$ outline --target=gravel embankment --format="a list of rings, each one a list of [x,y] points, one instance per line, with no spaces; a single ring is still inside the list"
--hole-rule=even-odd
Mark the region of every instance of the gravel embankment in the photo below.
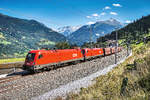
[[[114,55],[109,55],[111,56],[108,56],[96,59],[82,63],[76,64],[77,65],[72,65],[61,68],[56,69],[49,72],[45,72],[33,75],[25,76],[17,80],[11,81],[12,82],[1,83],[0,86],[0,91],[5,87],[9,87],[9,91],[1,92],[0,93],[0,100],[20,100],[30,99],[33,97],[35,97],[43,94],[49,91],[57,88],[70,82],[72,82],[75,80],[77,80],[92,74],[110,65],[114,64]],[[119,61],[126,56],[126,51],[121,51],[123,52],[118,53],[118,58],[117,60]]]

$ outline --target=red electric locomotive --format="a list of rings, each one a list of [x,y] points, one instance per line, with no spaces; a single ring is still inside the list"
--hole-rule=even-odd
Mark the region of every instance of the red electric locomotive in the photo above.
[[[37,71],[40,69],[49,69],[54,67],[55,66],[66,63],[74,62],[88,59],[105,55],[109,55],[115,53],[115,48],[94,48],[92,49],[86,48],[84,49],[72,49],[56,50],[35,50],[29,51],[29,52],[26,57],[25,64],[24,62],[23,68],[24,70],[28,70],[36,72]],[[123,48],[119,47],[117,48],[118,52]]]
[[[67,62],[78,60],[81,60],[82,58],[81,50],[79,49],[67,49],[63,50],[33,50],[28,53],[26,57],[25,64],[23,65],[23,69],[26,70],[36,70],[44,68],[47,68],[54,65]]]
[[[27,54],[25,62],[23,66],[23,69],[26,70],[34,71],[45,68],[49,68],[53,66],[57,66],[55,65],[71,62],[78,61],[87,59],[91,57],[94,57],[103,55],[103,49],[99,48],[90,49],[86,48],[87,49],[72,49],[56,50],[33,50],[31,51]]]

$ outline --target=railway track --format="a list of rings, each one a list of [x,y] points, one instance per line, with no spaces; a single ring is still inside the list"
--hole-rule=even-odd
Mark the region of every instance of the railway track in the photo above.
[[[24,83],[18,83],[20,84],[16,83],[15,83],[11,85],[1,86],[1,84],[6,84],[10,82],[12,82],[18,80],[22,78],[30,77],[34,76],[38,74],[44,74],[42,73],[35,73],[37,74],[32,75],[34,74],[31,74],[23,76],[19,75],[21,76],[11,76],[3,78],[0,79],[0,94],[4,94],[8,92],[16,90],[20,91],[25,89],[28,88],[32,87],[33,85],[36,86],[36,80],[34,83],[33,80],[28,81],[28,83],[31,83],[31,87],[29,84],[28,86],[24,84],[27,84],[23,82]],[[42,84],[46,83],[46,81],[41,81],[38,83]],[[72,65],[67,65],[70,66]],[[65,66],[66,68],[66,65]]]
[[[9,85],[4,86],[0,86],[0,94],[3,94],[9,91],[9,93],[12,89],[14,91],[15,90],[19,90],[19,91],[33,86],[34,84],[36,87],[36,81],[33,82],[33,80],[29,80],[31,81],[27,81],[27,83],[31,83],[32,84],[27,86],[26,84],[25,86],[26,82],[18,83],[20,84],[16,83]],[[7,83],[8,82],[12,82],[18,79],[25,78],[25,77],[29,77],[30,76],[31,77],[33,75],[28,75],[26,76],[18,76],[8,77],[1,79],[0,80],[0,85],[3,84]],[[47,81],[41,81],[38,83],[43,84]],[[42,74],[42,73],[38,73],[34,75],[41,74]]]
[[[9,82],[17,79],[21,78],[21,76],[8,76],[10,77],[0,78],[0,84],[3,83]]]
[[[8,94],[12,92],[13,94],[13,91],[17,91],[19,92],[32,88],[38,87],[38,88],[40,87],[39,84],[49,84],[53,85],[54,83],[53,84],[54,79],[56,80],[57,78],[60,79],[57,77],[60,77],[58,71],[57,72],[57,76],[56,78],[55,75],[49,80],[52,82],[46,82],[48,81],[44,78],[39,79],[39,75],[40,76],[46,77],[44,76],[47,75],[49,72],[45,71],[46,72],[41,73],[31,74],[23,75],[21,74],[7,77],[3,78],[0,79],[0,95],[3,95]],[[63,68],[64,67],[74,66],[74,64],[70,64],[72,65],[64,65],[66,66],[60,67],[60,69],[61,71]],[[66,73],[64,73],[65,76],[67,76],[67,74],[70,75],[72,74],[70,73],[71,74]],[[51,73],[50,75],[52,75],[54,74],[50,72]],[[85,63],[89,62],[91,61],[87,61]],[[84,62],[80,63],[82,64],[83,63],[84,65]],[[52,71],[52,72],[56,72],[57,71]],[[94,63],[95,63],[94,59],[93,62]],[[97,58],[100,59],[102,58]],[[57,68],[58,69],[59,71],[59,68]],[[58,84],[57,82],[56,85]],[[74,71],[76,71],[75,69]]]
[[[0,85],[4,85],[5,83],[12,82],[13,81],[21,78],[21,76],[8,76],[10,77],[1,78],[0,81]],[[11,85],[7,85],[5,86],[0,86],[0,94],[3,93],[4,93],[8,91],[12,91],[11,90],[16,88],[17,87],[19,86]]]
[[[24,86],[22,85],[8,85],[10,86],[1,87],[0,92],[1,93],[7,93],[5,92],[18,89],[22,89],[20,88]]]
[[[27,73],[29,72],[25,73],[16,74],[13,76],[9,76],[4,78],[0,78],[0,84],[3,83],[12,81],[18,79],[22,77],[25,77],[31,75],[39,74],[41,73],[36,73],[32,74],[34,73]],[[70,63],[59,66],[56,68],[61,68],[69,66],[78,64],[79,62],[78,63],[74,63],[70,64]],[[9,63],[8,63],[10,67],[12,65],[10,64],[14,65],[15,64],[19,65],[16,63],[20,63],[19,64],[23,62],[12,62],[14,63]],[[102,57],[98,57],[96,58],[92,58],[85,61],[87,62],[93,60],[94,59],[98,59]],[[6,64],[2,64],[5,65],[7,66],[7,62]],[[21,67],[23,65],[20,65],[20,69]],[[79,63],[83,63],[85,62],[81,62]],[[108,54],[107,56],[109,56]],[[2,65],[1,63],[0,65]],[[53,70],[52,68],[51,70]],[[4,66],[3,65],[3,67],[4,67]],[[15,66],[14,67],[15,69]],[[17,65],[17,67],[18,67],[18,66]],[[18,73],[19,73],[19,72],[18,71]],[[12,72],[12,74],[13,74],[13,73]]]
[[[21,68],[24,62],[11,62],[13,63],[8,63],[0,64],[0,69],[5,69],[8,68],[6,69],[13,68]]]
[[[32,74],[34,73],[30,73],[26,72],[28,73],[22,73],[10,76],[8,76],[4,78],[0,78],[0,84],[3,83],[9,82],[19,79],[23,77],[26,77],[32,75],[40,74],[41,73],[36,73]],[[75,65],[73,62],[72,64],[68,63],[70,64],[65,64],[57,67],[57,68],[61,68],[73,65]],[[94,59],[90,59],[86,61],[86,62],[89,61],[93,60]],[[98,58],[94,58],[96,59],[100,58],[99,56]],[[81,63],[85,63],[84,62],[80,62]],[[76,64],[80,63],[79,62],[77,63]],[[13,62],[12,64],[14,64]],[[19,63],[20,63],[20,62],[19,61]],[[10,64],[10,63],[9,62],[9,64]],[[46,72],[46,71],[45,70],[45,72]],[[18,71],[18,73],[19,73],[19,72]]]
[[[5,93],[12,90],[16,90],[19,89],[20,90],[25,88],[27,86],[25,85],[23,84],[25,83],[15,84],[10,85],[2,86],[1,85],[4,84],[15,81],[15,80],[19,80],[19,79],[27,77],[32,76],[39,74],[43,74],[41,73],[36,73],[34,74],[28,73],[24,74],[20,74],[20,75],[9,76],[4,78],[0,78],[0,93],[1,94]],[[66,65],[58,67],[59,68],[70,66],[75,64],[70,64],[72,65],[69,64],[67,65]],[[44,82],[46,81],[42,81],[42,82],[39,83],[41,84],[46,83]],[[36,84],[36,81],[31,83],[33,84],[31,85],[35,84],[36,86],[35,82]],[[80,62],[83,63],[85,62]]]

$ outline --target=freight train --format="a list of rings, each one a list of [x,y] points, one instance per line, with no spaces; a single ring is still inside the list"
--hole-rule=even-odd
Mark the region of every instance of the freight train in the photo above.
[[[85,61],[92,58],[96,58],[97,57],[110,55],[115,53],[115,47],[111,48],[87,48],[81,49],[79,48],[75,49],[71,49],[55,50],[35,50],[29,51],[26,57],[25,62],[23,66],[23,70],[26,70],[34,72],[38,72],[40,70],[49,70],[58,66],[65,64],[73,63],[83,61]],[[121,47],[117,47],[116,51],[119,52],[123,49]]]

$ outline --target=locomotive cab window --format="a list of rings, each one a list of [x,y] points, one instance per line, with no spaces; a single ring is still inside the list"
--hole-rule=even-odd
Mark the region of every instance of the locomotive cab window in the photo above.
[[[43,56],[41,53],[38,58],[39,59],[41,59]]]
[[[27,60],[32,61],[33,61],[35,57],[35,53],[28,53],[28,55],[26,57]]]
[[[85,50],[84,49],[80,52],[83,54],[85,54]]]

